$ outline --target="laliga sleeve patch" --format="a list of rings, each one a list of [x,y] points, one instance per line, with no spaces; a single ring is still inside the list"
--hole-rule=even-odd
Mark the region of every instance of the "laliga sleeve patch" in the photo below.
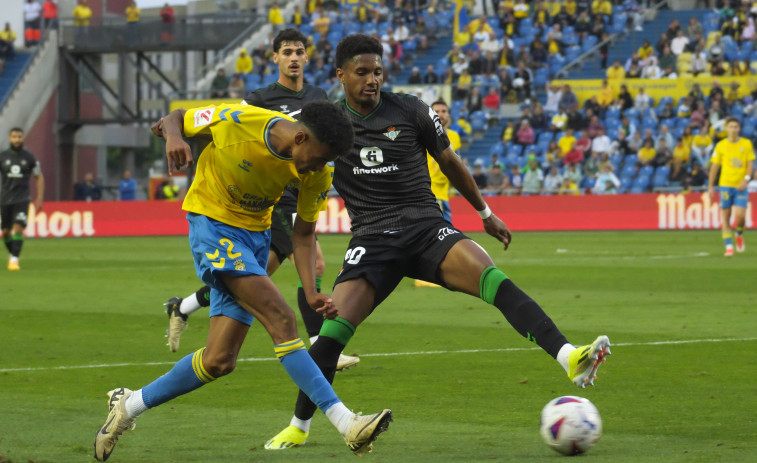
[[[429,116],[432,120],[434,123],[435,128],[437,135],[441,136],[444,132],[444,129],[438,116],[436,112],[430,107],[429,108]]]
[[[196,111],[194,115],[194,128],[205,126],[210,124],[213,118],[214,113],[217,108],[213,107],[212,108],[208,108],[201,110]]]

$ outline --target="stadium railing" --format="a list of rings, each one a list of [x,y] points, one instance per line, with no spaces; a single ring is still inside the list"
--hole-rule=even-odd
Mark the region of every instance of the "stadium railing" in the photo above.
[[[108,53],[138,51],[171,51],[223,49],[256,24],[260,17],[252,12],[241,12],[234,16],[214,14],[177,17],[175,23],[164,23],[159,19],[142,20],[134,25],[127,24],[124,17],[113,17],[93,18],[88,26],[75,26],[73,18],[61,18],[59,27],[60,45],[74,52],[91,53]]]

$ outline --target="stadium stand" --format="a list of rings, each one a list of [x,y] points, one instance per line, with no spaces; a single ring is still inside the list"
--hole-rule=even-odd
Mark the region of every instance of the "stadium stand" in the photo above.
[[[22,74],[32,55],[31,53],[25,52],[18,52],[15,60],[5,61],[4,69],[2,74],[0,74],[0,109],[5,101],[13,87]]]

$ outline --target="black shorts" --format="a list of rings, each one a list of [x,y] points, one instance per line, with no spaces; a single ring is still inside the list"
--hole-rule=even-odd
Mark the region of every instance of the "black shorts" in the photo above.
[[[438,275],[438,268],[454,244],[468,237],[458,230],[451,227],[450,223],[440,218],[419,223],[397,232],[353,237],[350,241],[341,272],[337,277],[334,285],[356,278],[364,278],[377,289],[373,308],[380,304],[396,287],[403,277],[420,279],[444,286]]]
[[[0,207],[0,222],[2,223],[1,227],[4,229],[8,229],[12,228],[12,224],[18,224],[25,228],[27,225],[29,208],[30,202],[24,202],[22,203],[16,203],[7,205]]]
[[[293,253],[292,235],[293,225],[293,214],[285,212],[281,207],[274,207],[271,220],[271,245],[270,249],[275,253],[280,263],[284,261],[289,255]]]

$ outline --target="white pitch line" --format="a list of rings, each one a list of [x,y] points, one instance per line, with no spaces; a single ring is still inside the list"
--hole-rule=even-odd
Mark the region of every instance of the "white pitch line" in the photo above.
[[[383,353],[363,354],[359,357],[392,357],[426,355],[466,354],[473,353],[491,353],[541,350],[538,347],[518,348],[480,349],[449,350]],[[11,372],[21,372],[67,370],[141,366],[150,366],[173,365],[177,362],[166,362],[126,363],[87,365],[28,368],[14,368],[0,369],[0,373]],[[757,341],[757,337],[749,337],[745,338],[713,338],[663,341],[632,343],[620,343],[612,344],[612,347],[624,347],[669,345],[736,342]],[[279,361],[275,358],[245,358],[236,360],[239,362],[258,362]]]

